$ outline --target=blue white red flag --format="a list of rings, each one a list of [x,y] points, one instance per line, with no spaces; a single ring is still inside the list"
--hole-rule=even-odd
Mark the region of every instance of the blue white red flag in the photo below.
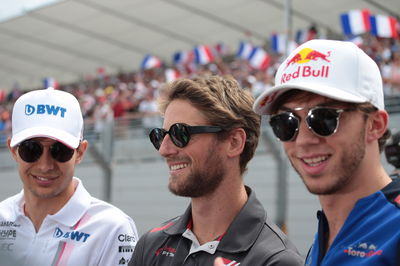
[[[388,38],[392,38],[397,39],[398,37],[398,23],[395,17],[390,16],[378,15],[374,15],[370,17],[371,29],[371,34],[372,34],[378,37]]]
[[[193,52],[191,51],[177,51],[173,56],[173,63],[176,65],[184,65],[190,63],[193,59]]]
[[[43,79],[43,85],[45,89],[50,88],[50,87],[53,88],[58,88],[58,83],[54,78],[50,77],[47,77]]]
[[[248,42],[244,41],[241,41],[239,45],[239,48],[237,52],[236,56],[243,59],[248,59],[253,49],[253,45]]]
[[[194,52],[195,60],[196,64],[202,65],[207,64],[213,61],[214,59],[213,55],[210,49],[207,45],[199,45],[194,48]]]
[[[249,57],[249,63],[253,68],[261,70],[265,70],[269,65],[270,58],[266,51],[263,48],[259,47],[255,47],[252,51]]]
[[[141,64],[141,68],[142,70],[146,70],[152,68],[157,68],[161,66],[161,60],[154,56],[147,54],[144,58]]]
[[[369,10],[365,9],[361,10],[352,10],[347,13],[344,13],[340,16],[343,33],[346,35],[358,35],[364,33],[369,32],[371,27],[370,24],[370,14]]]
[[[284,54],[286,49],[286,36],[283,34],[281,34],[273,33],[271,37],[271,47],[274,52]]]
[[[299,45],[303,43],[313,39],[316,38],[317,33],[316,31],[311,29],[306,30],[302,29],[304,30],[298,30],[296,33],[295,40]]]

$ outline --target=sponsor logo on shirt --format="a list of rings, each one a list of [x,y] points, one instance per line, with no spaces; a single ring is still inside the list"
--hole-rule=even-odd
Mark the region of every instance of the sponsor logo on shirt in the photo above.
[[[376,245],[370,243],[364,242],[365,243],[361,243],[354,245],[352,245],[345,249],[344,248],[344,253],[345,253],[349,256],[364,258],[366,258],[374,256],[378,256],[382,255],[383,251],[378,249]]]
[[[174,257],[175,253],[176,253],[176,249],[175,248],[164,246],[166,247],[159,248],[155,253],[156,256],[161,256]]]
[[[0,252],[3,251],[8,251],[6,252],[13,251],[13,247],[14,243],[1,243],[0,246]]]
[[[119,235],[118,236],[118,240],[121,242],[135,243],[136,241],[136,240],[135,236],[125,234],[121,234]]]
[[[129,263],[129,259],[125,259],[123,256],[119,261],[119,265],[124,265]]]
[[[86,241],[90,236],[90,234],[82,232],[76,231],[70,231],[64,232],[59,228],[57,226],[53,235],[54,238],[61,238],[70,239],[74,241],[82,242],[86,242]]]
[[[11,239],[15,239],[17,233],[15,229],[7,229],[5,230],[0,230],[0,240]]]
[[[0,227],[20,227],[20,224],[16,224],[15,222],[9,221],[0,221]]]
[[[224,263],[224,265],[235,266],[241,265],[239,264],[241,263],[234,260],[227,259],[222,257],[222,259]]]
[[[119,245],[118,250],[120,253],[129,252],[133,252],[134,248],[135,247],[130,245],[126,245],[124,246],[120,246]]]

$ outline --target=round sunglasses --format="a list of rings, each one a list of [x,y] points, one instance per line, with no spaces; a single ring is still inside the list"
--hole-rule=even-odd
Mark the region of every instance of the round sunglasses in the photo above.
[[[150,132],[149,137],[151,142],[158,151],[165,136],[169,134],[172,141],[177,147],[182,148],[186,146],[189,142],[192,134],[207,133],[215,133],[223,131],[222,127],[215,126],[190,126],[186,124],[180,123],[176,123],[172,125],[168,131],[164,129],[160,128],[155,128]]]
[[[41,157],[43,153],[44,147],[39,141],[33,140],[25,140],[18,145],[18,153],[21,159],[28,163],[32,163],[37,161]],[[49,148],[50,154],[53,159],[59,162],[63,163],[69,161],[72,157],[76,149],[72,149],[65,145],[60,142],[54,142]]]
[[[342,112],[350,111],[354,111],[356,108],[342,109],[326,107],[315,107],[310,109],[305,119],[306,124],[311,131],[318,136],[323,137],[327,137],[333,135],[337,131],[339,124],[339,117]],[[292,111],[288,111],[277,114],[271,116],[269,122],[272,128],[275,135],[280,141],[284,142],[288,141],[292,141],[296,138],[299,128],[300,122],[300,118],[296,116]]]

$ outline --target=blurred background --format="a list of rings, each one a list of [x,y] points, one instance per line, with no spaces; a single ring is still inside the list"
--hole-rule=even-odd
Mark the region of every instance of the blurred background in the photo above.
[[[147,133],[150,128],[162,126],[162,118],[157,114],[156,102],[162,91],[162,85],[177,78],[211,74],[234,76],[244,89],[251,91],[255,97],[274,84],[274,73],[287,54],[301,43],[314,38],[346,40],[354,42],[377,62],[383,77],[386,109],[390,114],[390,127],[394,133],[400,131],[400,53],[399,30],[400,2],[396,0],[319,1],[315,0],[201,0],[117,0],[11,1],[1,0],[0,25],[0,200],[19,192],[21,185],[16,167],[6,147],[6,139],[11,133],[11,110],[16,99],[27,91],[50,87],[71,92],[80,101],[85,120],[85,137],[91,144],[84,162],[78,166],[76,173],[92,195],[115,204],[134,219],[141,234],[165,220],[183,213],[190,200],[174,196],[167,190],[168,170],[163,161],[148,140]],[[319,207],[318,199],[307,192],[299,177],[291,168],[269,128],[263,119],[262,134],[255,158],[250,163],[244,182],[254,189],[272,219],[284,229],[305,256],[316,230],[316,212]],[[382,153],[382,161],[388,173],[392,173],[395,168]]]

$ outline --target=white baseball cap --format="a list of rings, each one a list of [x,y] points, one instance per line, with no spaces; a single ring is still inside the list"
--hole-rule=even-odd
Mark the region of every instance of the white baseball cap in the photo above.
[[[77,148],[83,136],[83,118],[78,100],[71,94],[67,92],[56,90],[52,88],[42,90],[35,90],[22,95],[17,100],[14,105],[12,115],[12,135],[10,147],[12,147],[27,139],[38,137],[47,137],[58,141],[72,148]]]
[[[275,77],[275,86],[264,91],[256,100],[253,106],[255,112],[262,115],[267,114],[271,114],[271,107],[275,100],[284,92],[293,89],[297,89],[313,93],[341,101],[346,102],[358,103],[369,102],[379,109],[384,109],[384,100],[382,84],[382,78],[378,67],[374,60],[352,42],[329,40],[311,40],[296,48],[280,66]]]

